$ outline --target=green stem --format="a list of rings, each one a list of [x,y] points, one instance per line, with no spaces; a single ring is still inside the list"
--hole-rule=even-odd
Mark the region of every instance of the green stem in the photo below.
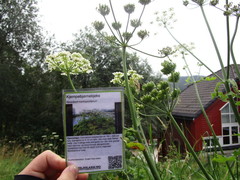
[[[231,50],[230,52],[231,47],[230,42],[230,30],[229,21],[229,17],[227,14],[226,19],[227,34],[227,74],[226,79],[229,79],[230,75],[230,56],[231,54],[230,55]]]
[[[234,113],[236,119],[239,125],[240,125],[240,113],[238,111],[238,106],[236,106],[234,99],[232,96],[233,95],[228,95],[229,101],[230,104]],[[226,90],[227,93],[231,92],[231,89],[229,84],[228,81],[225,81],[224,83]]]
[[[226,89],[227,94],[228,93],[231,92],[231,89],[229,84],[227,80],[227,76],[228,77],[224,67],[223,62],[221,58],[219,50],[217,46],[217,44],[214,37],[209,24],[205,14],[204,10],[202,6],[200,6],[203,16],[209,32],[217,54],[220,64],[222,68],[222,70],[224,81],[222,79],[222,83],[223,81]],[[233,95],[228,95],[229,101],[230,104],[233,110],[234,114],[236,117],[238,123],[240,124],[240,114],[239,114],[237,106],[236,107],[235,102],[232,96]],[[228,4],[228,1],[225,2]],[[229,69],[229,66],[228,67]]]
[[[188,70],[188,74],[189,72],[190,76],[192,79],[196,94],[200,107],[201,110],[203,114],[207,124],[213,136],[215,143],[216,141],[219,148],[220,148],[221,154],[225,155],[224,154],[224,152],[218,140],[215,132],[210,121],[206,112],[202,103],[201,98],[199,94],[199,93],[198,89],[197,84],[189,68],[188,67],[185,57],[183,57],[184,60],[187,68]],[[226,162],[226,164],[231,175],[234,180],[234,175],[230,166],[228,162]],[[214,170],[213,172],[215,172]],[[216,149],[215,150],[216,152]]]
[[[112,34],[116,39],[120,44],[121,42],[115,34],[112,29],[107,20],[105,16],[104,15],[104,19],[106,23]],[[121,36],[120,37],[121,39]]]
[[[213,71],[201,60],[187,48],[179,41],[175,38],[175,37],[167,27],[165,27],[168,32],[175,41],[189,53],[200,63],[205,67],[213,74],[221,81],[222,81],[222,78],[219,76]]]
[[[67,76],[69,81],[71,85],[73,90],[75,91],[73,92],[77,92],[71,78],[69,73],[67,73]]]
[[[200,6],[201,11],[205,22],[208,30],[210,34],[210,36],[212,40],[216,53],[218,57],[219,63],[220,63],[223,75],[223,77],[226,77],[226,72],[224,66],[219,50],[213,34],[207,19],[203,6]]]
[[[132,47],[133,46],[128,46],[128,48],[130,48],[136,51],[149,56],[157,58],[164,58],[167,56],[159,56],[150,54],[145,52]]]
[[[112,11],[113,19],[114,17],[114,22],[117,23],[116,17],[114,12],[111,0],[109,0],[110,7]],[[117,30],[118,33],[120,38],[121,42],[123,42],[123,40],[120,30]],[[109,27],[110,27],[110,26],[109,25]]]
[[[189,142],[181,129],[174,118],[170,112],[168,115],[168,116],[170,119],[173,125],[183,140],[187,147],[190,152],[199,166],[205,176],[208,180],[213,180],[213,179],[206,170],[201,162],[198,157],[196,153],[193,148]]]
[[[146,5],[144,5],[141,13],[139,17],[138,22],[139,24],[141,21],[141,19],[143,15]],[[133,30],[131,34],[132,36],[136,30],[138,26],[136,28],[135,26]],[[130,39],[125,43],[127,44],[128,43]]]
[[[231,42],[231,56],[234,63],[235,69],[236,72],[239,79],[240,79],[240,71],[237,64],[234,53],[233,48],[234,41],[237,33],[238,28],[239,20],[240,17],[238,16],[237,16],[235,28],[233,36]]]
[[[130,14],[128,14],[128,17],[126,26],[125,33],[127,33],[130,20]]]
[[[126,91],[125,90],[130,110],[131,120],[132,118],[133,127],[136,132],[136,137],[139,143],[144,144],[146,147],[147,143],[148,142],[144,142],[140,133],[139,125],[136,109],[132,92],[128,82],[127,67],[127,65],[126,60],[127,62],[126,55],[126,46],[122,46],[122,52],[123,68]],[[152,157],[148,151],[144,150],[143,153],[146,160],[154,178],[157,180],[159,180],[161,179],[159,173],[153,160]]]

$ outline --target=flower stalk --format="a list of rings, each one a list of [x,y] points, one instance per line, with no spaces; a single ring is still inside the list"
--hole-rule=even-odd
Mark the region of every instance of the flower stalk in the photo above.
[[[126,91],[125,92],[127,97],[130,110],[131,120],[132,118],[133,127],[136,132],[136,137],[139,143],[144,144],[147,148],[147,142],[144,142],[144,140],[141,135],[143,132],[142,133],[142,129],[139,128],[140,124],[136,110],[135,104],[132,92],[128,82],[127,68],[126,47],[127,46],[122,46],[122,52],[123,68],[125,84]],[[153,176],[156,179],[154,180],[159,180],[161,179],[159,173],[159,172],[156,167],[156,165],[151,155],[148,150],[149,149],[145,149],[143,152],[145,158],[151,171]]]

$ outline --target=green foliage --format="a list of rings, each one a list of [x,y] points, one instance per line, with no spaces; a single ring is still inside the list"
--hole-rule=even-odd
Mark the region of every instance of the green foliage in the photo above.
[[[38,11],[37,6],[37,1],[33,0],[27,1],[12,0],[14,1],[1,1],[0,4],[1,11],[0,18],[0,81],[0,104],[1,108],[0,119],[0,137],[4,137],[7,136],[15,139],[23,134],[33,136],[36,140],[41,138],[42,133],[46,127],[52,127],[52,130],[62,133],[61,127],[62,123],[58,121],[61,117],[61,91],[59,94],[60,101],[56,100],[56,92],[51,91],[54,89],[52,84],[56,74],[50,76],[48,73],[44,73],[42,63],[46,53],[51,49],[52,45],[51,40],[43,38],[37,19],[37,15]],[[55,114],[57,107],[59,107],[59,112]],[[57,83],[63,82],[60,79]],[[55,123],[55,127],[51,125]]]
[[[0,1],[0,7],[1,11],[0,18],[0,61],[1,64],[14,64],[18,66],[23,66],[24,58],[25,57],[31,58],[34,53],[34,50],[41,48],[42,42],[42,38],[41,34],[40,27],[37,23],[37,14],[38,10],[37,5],[37,1],[35,0],[26,1],[16,0],[10,1]]]
[[[28,136],[23,136],[16,140],[2,139],[0,141],[0,169],[1,167],[0,175],[0,179],[7,180],[12,180],[14,176],[15,175],[16,175],[24,168],[28,165],[30,161],[42,152],[46,150],[50,150],[62,156],[64,156],[64,150],[63,141],[59,135],[55,132],[49,133],[51,132],[46,132],[46,135],[42,135],[42,140],[38,142],[35,141],[32,137]]]
[[[107,134],[114,134],[115,132],[115,123],[113,115],[113,113],[110,113],[98,111],[91,111],[87,112],[84,112],[80,114],[81,120],[77,123],[79,124],[74,125],[73,129],[73,133],[75,136],[80,135],[88,135]]]
[[[42,139],[38,141],[39,142],[33,140],[31,137],[27,136],[23,136],[22,139],[21,145],[25,145],[24,147],[24,151],[27,155],[29,157],[35,157],[42,152],[46,150],[50,150],[61,156],[64,156],[64,142],[60,135],[55,132],[49,133],[46,132],[46,134],[41,136]]]
[[[109,43],[115,41],[115,38],[104,33],[106,37],[110,42],[106,40],[103,36],[89,28],[86,27],[84,30],[80,30],[78,33],[74,34],[74,40],[68,44],[62,47],[64,49],[71,52],[79,52],[86,58],[91,62],[93,72],[90,74],[80,75],[74,78],[73,79],[73,83],[76,84],[76,88],[80,87],[84,88],[91,87],[104,87],[113,86],[110,82],[113,78],[113,72],[122,72],[122,64],[121,59],[122,55],[120,49],[113,43]],[[150,66],[146,60],[141,59],[134,53],[131,54],[127,53],[128,63],[128,67],[137,71],[137,73],[144,76],[144,82],[149,80],[152,76],[151,77],[152,70]]]
[[[164,75],[168,75],[172,72],[174,72],[176,68],[176,64],[170,61],[166,61],[166,60],[162,63],[160,64],[164,67],[163,68],[161,71]]]
[[[132,149],[137,149],[141,151],[144,151],[145,149],[144,145],[140,143],[134,142],[130,142],[126,144],[126,147]]]
[[[31,158],[27,157],[22,148],[16,146],[15,148],[11,150],[11,153],[9,153],[9,147],[5,146],[0,146],[0,169],[1,167],[0,175],[0,179],[5,180],[12,180],[15,175],[16,175],[30,162]]]
[[[212,160],[213,162],[224,163],[231,161],[235,161],[236,159],[236,157],[234,156],[226,157],[222,155],[217,154],[216,157],[215,156]]]

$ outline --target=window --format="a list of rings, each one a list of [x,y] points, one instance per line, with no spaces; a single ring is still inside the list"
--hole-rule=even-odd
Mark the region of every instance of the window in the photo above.
[[[204,149],[211,148],[216,147],[214,146],[218,147],[217,144],[217,142],[215,142],[213,137],[211,136],[207,136],[209,137],[203,137],[203,142],[204,140],[203,147]],[[219,137],[217,137],[218,142],[219,141]]]
[[[237,122],[236,123],[236,119],[231,107],[228,102],[221,110],[222,129],[222,144],[223,146],[234,145],[240,143],[239,137],[235,135],[239,133],[239,126]]]

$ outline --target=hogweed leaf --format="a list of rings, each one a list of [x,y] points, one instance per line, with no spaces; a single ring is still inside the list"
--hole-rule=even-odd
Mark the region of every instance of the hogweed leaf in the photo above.
[[[135,142],[130,142],[126,144],[127,147],[131,149],[136,149],[137,150],[144,151],[145,150],[145,146],[143,144]]]
[[[225,157],[225,156],[217,154],[216,157],[213,158],[213,162],[222,163],[231,162],[236,160],[236,157],[234,156]]]

